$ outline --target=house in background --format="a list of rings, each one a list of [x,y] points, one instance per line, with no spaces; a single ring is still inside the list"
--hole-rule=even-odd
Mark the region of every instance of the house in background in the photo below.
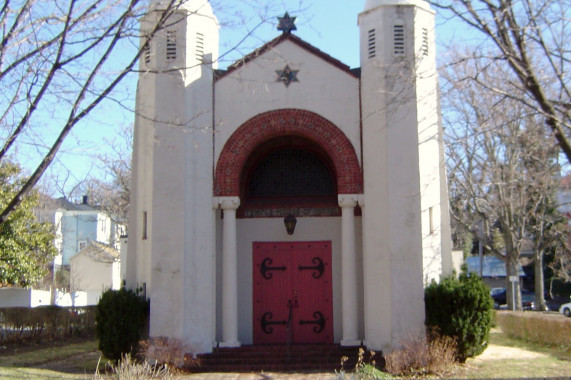
[[[43,196],[39,206],[34,210],[39,221],[53,224],[55,228],[55,246],[59,254],[54,258],[52,272],[54,276],[60,268],[70,269],[72,258],[81,251],[93,244],[96,248],[92,248],[91,251],[105,247],[104,251],[111,256],[118,258],[113,266],[120,267],[119,253],[121,236],[126,235],[126,229],[124,225],[115,223],[111,216],[102,210],[89,204],[87,196],[83,198],[81,203],[74,203],[64,198],[54,198]],[[90,281],[80,285],[77,281],[72,285],[74,290],[88,290],[82,285],[89,285],[91,289],[101,290],[104,283],[106,287],[113,287],[116,282],[112,282],[108,279],[110,275],[104,274],[96,286]],[[86,273],[80,275],[76,267],[74,278],[93,277],[93,273],[89,271],[89,266],[85,266]],[[112,269],[118,273],[120,269]],[[86,252],[93,257],[93,253]],[[109,252],[110,248],[115,252]],[[101,255],[94,255],[100,258]],[[108,261],[112,259],[104,259]]]
[[[559,190],[557,194],[558,209],[560,213],[567,217],[568,225],[571,226],[571,175],[567,175],[560,180]],[[568,238],[571,243],[571,234]]]
[[[475,273],[482,276],[483,280],[490,288],[494,288],[498,287],[502,288],[506,288],[506,273],[505,262],[494,256],[487,255],[482,257],[482,265],[480,265],[480,257],[476,256],[466,257],[465,263],[467,264],[469,273]],[[518,264],[518,274],[520,281],[526,276],[521,264]]]
[[[57,208],[54,215],[54,223],[56,227],[56,239],[55,243],[59,253],[54,262],[56,266],[70,266],[70,260],[73,256],[93,242],[98,242],[119,249],[119,237],[125,234],[125,227],[114,222],[110,215],[103,211],[88,204],[88,198],[85,196],[82,203],[77,204],[70,202],[64,198],[57,199]]]
[[[120,266],[120,254],[118,250],[111,246],[94,241],[74,255],[70,260],[70,285],[72,289],[80,289],[86,291],[104,291],[108,289],[119,289],[121,285]]]

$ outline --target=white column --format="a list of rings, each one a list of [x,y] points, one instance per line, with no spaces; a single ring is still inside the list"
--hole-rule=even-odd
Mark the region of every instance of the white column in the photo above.
[[[357,204],[358,195],[349,195],[345,194],[338,197],[338,201],[342,211],[342,255],[342,320],[343,332],[341,345],[348,346],[360,345],[361,341],[358,338],[358,324],[359,320],[358,303],[357,272],[355,241],[355,228],[354,209]]]
[[[237,248],[236,225],[236,210],[240,203],[239,197],[220,197],[219,202],[220,206],[223,211],[223,231],[222,276],[222,342],[220,342],[220,347],[239,347],[240,343],[238,340],[238,294],[237,290],[238,286],[237,275]]]

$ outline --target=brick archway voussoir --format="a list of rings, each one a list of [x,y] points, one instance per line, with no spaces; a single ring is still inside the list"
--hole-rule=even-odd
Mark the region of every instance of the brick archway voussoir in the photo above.
[[[263,113],[253,117],[240,126],[231,136],[226,143],[216,166],[214,192],[215,196],[239,196],[240,180],[242,169],[253,150],[264,142],[276,137],[287,136],[300,136],[319,144],[330,157],[334,165],[337,177],[338,194],[361,194],[363,189],[362,172],[354,148],[343,132],[332,123],[321,116],[310,111],[295,109],[281,109]]]

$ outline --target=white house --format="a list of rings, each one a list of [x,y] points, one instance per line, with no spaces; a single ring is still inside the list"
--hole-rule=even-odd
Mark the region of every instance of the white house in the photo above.
[[[73,289],[80,289],[84,291],[97,291],[102,292],[108,289],[119,289],[121,286],[121,272],[120,253],[114,247],[97,242],[91,242],[88,246],[84,248],[76,254],[70,260],[70,284]]]
[[[361,68],[353,69],[295,36],[294,17],[287,14],[279,19],[281,34],[225,70],[217,70],[219,24],[207,0],[189,0],[144,50],[138,86],[132,171],[133,179],[126,277],[128,287],[143,287],[151,301],[150,336],[178,337],[199,352],[210,352],[214,346],[234,347],[245,344],[286,344],[288,319],[293,343],[334,343],[349,345],[366,344],[370,349],[389,351],[409,336],[423,333],[424,313],[423,288],[427,282],[451,271],[451,245],[435,65],[434,12],[424,0],[368,0],[359,18]],[[142,23],[143,32],[151,29],[161,13],[162,3],[155,1]]]

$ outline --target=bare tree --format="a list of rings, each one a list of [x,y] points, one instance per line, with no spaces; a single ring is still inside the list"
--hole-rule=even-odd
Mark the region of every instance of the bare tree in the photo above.
[[[513,290],[508,280],[510,276],[518,276],[518,262],[524,243],[535,240],[538,255],[542,254],[551,240],[547,236],[552,220],[547,216],[557,189],[558,162],[556,145],[544,131],[541,120],[542,116],[505,93],[518,94],[519,89],[515,86],[510,88],[496,78],[509,78],[510,72],[498,72],[500,67],[487,71],[480,71],[479,62],[465,61],[443,71],[442,75],[446,82],[443,99],[444,119],[448,149],[448,168],[452,218],[468,232],[479,226],[486,251],[495,255],[506,263],[508,304],[511,309],[521,309],[521,302],[519,281]],[[480,81],[461,80],[478,76]],[[500,91],[489,91],[490,86],[504,90]],[[543,274],[542,267],[536,275]],[[484,87],[479,82],[488,83]],[[540,304],[544,303],[541,297]]]
[[[449,11],[476,31],[483,37],[481,44],[459,59],[474,59],[479,63],[481,71],[490,71],[484,76],[475,71],[470,78],[489,90],[519,102],[528,113],[537,113],[549,128],[567,159],[571,163],[571,120],[570,115],[571,105],[570,78],[568,74],[571,57],[571,39],[569,18],[570,0],[466,0],[462,1],[446,0],[433,0],[432,4],[444,11]],[[512,75],[501,77],[492,76],[494,71],[490,69],[498,65],[508,67]],[[505,74],[503,70],[494,72]],[[505,91],[514,88],[518,91]]]
[[[106,141],[106,144],[111,147],[111,151],[107,153],[97,154],[92,157],[98,170],[104,175],[90,175],[86,178],[78,183],[72,189],[65,197],[69,199],[80,199],[87,194],[88,202],[91,206],[97,207],[108,214],[116,223],[123,225],[128,228],[128,211],[130,200],[131,172],[131,159],[133,136],[133,131],[132,124],[128,126],[123,126],[115,137]]]
[[[131,38],[143,38],[148,41],[168,22],[169,16],[179,8],[184,0],[170,0],[163,3],[157,25],[145,36],[138,36],[138,19],[145,10],[139,0],[77,1],[26,0],[15,2],[5,1],[0,8],[0,27],[2,31],[0,43],[0,85],[3,89],[0,116],[3,138],[0,154],[0,163],[8,158],[17,141],[26,139],[26,134],[47,125],[56,126],[55,137],[43,135],[44,138],[52,139],[41,161],[25,183],[0,212],[0,225],[4,223],[22,201],[26,194],[34,187],[53,160],[71,130],[105,100],[134,67],[143,49],[131,47],[132,54],[126,58],[125,53]]]
[[[128,74],[137,72],[135,67],[142,52],[156,33],[175,19],[169,17],[190,0],[167,0],[156,3],[155,11],[160,14],[156,25],[144,35],[140,35],[138,22],[147,10],[148,0],[24,0],[19,1],[6,1],[0,4],[0,84],[2,91],[0,98],[0,163],[11,157],[15,161],[23,160],[21,146],[33,146],[42,156],[28,180],[8,203],[0,209],[0,226],[6,221],[54,161],[63,143],[75,127],[89,116],[103,102],[114,100],[124,106],[119,98],[112,97]],[[237,1],[231,2],[216,0],[213,5],[222,19],[222,24],[234,26],[243,37],[235,43],[225,47],[220,59],[226,59],[228,53],[260,41],[256,35],[258,28],[277,16],[276,12],[284,12],[283,4],[276,0]],[[256,10],[258,23],[245,19],[237,5],[238,3]],[[298,12],[306,5],[300,0]]]

